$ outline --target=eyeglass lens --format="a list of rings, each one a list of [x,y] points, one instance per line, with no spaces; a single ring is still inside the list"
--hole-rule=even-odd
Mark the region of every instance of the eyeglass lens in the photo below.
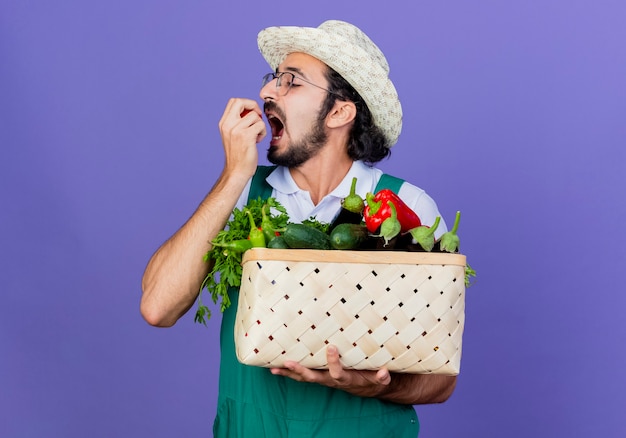
[[[282,72],[278,73],[268,73],[263,77],[262,86],[266,85],[270,82],[275,79],[277,80],[276,85],[277,90],[281,95],[285,95],[289,90],[293,81],[295,76],[289,72]]]

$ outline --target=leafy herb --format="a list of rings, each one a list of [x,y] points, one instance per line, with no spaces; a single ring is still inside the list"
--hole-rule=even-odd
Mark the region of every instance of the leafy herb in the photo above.
[[[472,268],[471,268],[469,264],[466,264],[465,271],[465,286],[468,287],[472,285],[471,277],[476,277],[476,271]]]
[[[253,222],[262,223],[262,209],[267,205],[271,210],[268,218],[276,229],[284,228],[288,220],[286,209],[272,197],[265,200],[260,198],[251,201],[241,210],[236,208],[224,229],[220,231],[212,241],[212,247],[204,256],[204,262],[213,261],[213,266],[203,281],[198,298],[198,306],[194,320],[198,323],[207,324],[207,320],[211,317],[211,311],[202,301],[202,293],[205,288],[210,293],[213,303],[220,301],[220,311],[224,311],[231,303],[228,293],[229,287],[240,287],[242,271],[242,255],[246,248],[240,245],[241,241],[247,239],[251,230],[251,221],[247,211],[252,215]]]
[[[313,216],[308,219],[303,220],[301,223],[304,225],[311,226],[309,227],[315,228],[327,234],[329,234],[329,228],[331,224],[319,221],[316,217]]]

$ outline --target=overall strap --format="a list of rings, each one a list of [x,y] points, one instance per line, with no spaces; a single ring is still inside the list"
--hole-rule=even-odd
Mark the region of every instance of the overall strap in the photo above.
[[[383,189],[388,189],[397,194],[398,194],[400,188],[405,181],[403,179],[384,173],[383,173],[376,186],[374,194]]]
[[[272,192],[272,188],[266,181],[267,176],[277,167],[273,165],[269,166],[259,165],[252,179],[248,197],[248,201],[259,198],[266,199],[270,197]],[[383,173],[376,186],[375,193],[383,189],[388,189],[397,194],[405,180],[385,173]]]
[[[266,181],[267,176],[277,167],[273,165],[272,166],[258,165],[255,173],[252,178],[250,189],[248,197],[248,202],[251,200],[255,200],[259,198],[266,199],[270,197],[272,192],[272,188]]]

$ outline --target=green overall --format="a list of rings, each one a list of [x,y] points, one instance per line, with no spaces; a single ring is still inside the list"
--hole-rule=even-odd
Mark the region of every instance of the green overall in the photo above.
[[[221,356],[218,404],[217,412],[213,428],[214,437],[229,438],[257,438],[261,437],[278,438],[324,438],[328,437],[353,438],[416,438],[419,431],[419,423],[415,411],[411,405],[403,405],[382,401],[378,399],[357,397],[346,392],[317,384],[298,382],[285,377],[272,375],[267,368],[247,366],[238,362],[235,353],[233,330],[238,301],[238,289],[230,289],[231,305],[223,314],[220,338]],[[252,183],[248,199],[265,198],[271,196],[271,188],[264,179],[272,170],[273,166],[259,166]],[[376,190],[385,187],[392,189],[400,187],[402,180],[385,175],[378,184]]]

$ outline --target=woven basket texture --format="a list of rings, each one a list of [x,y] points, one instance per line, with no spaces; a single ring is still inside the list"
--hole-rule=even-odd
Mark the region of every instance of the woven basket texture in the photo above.
[[[331,343],[337,346],[344,368],[376,370],[385,367],[394,372],[454,375],[459,374],[465,314],[465,287],[464,280],[465,256],[457,254],[397,252],[389,251],[345,251],[252,249],[244,255],[242,280],[235,326],[236,353],[239,361],[248,365],[267,367],[282,367],[286,360],[293,360],[308,368],[327,369],[326,346]]]

